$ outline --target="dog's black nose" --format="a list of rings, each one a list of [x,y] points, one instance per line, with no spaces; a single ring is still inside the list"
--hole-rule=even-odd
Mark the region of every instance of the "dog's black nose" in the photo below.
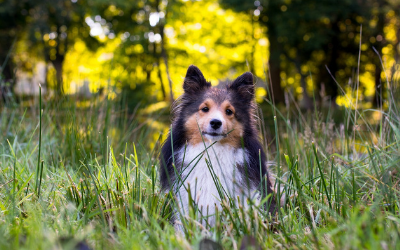
[[[221,127],[222,123],[220,120],[216,119],[212,119],[210,122],[211,127],[216,130],[217,129]]]

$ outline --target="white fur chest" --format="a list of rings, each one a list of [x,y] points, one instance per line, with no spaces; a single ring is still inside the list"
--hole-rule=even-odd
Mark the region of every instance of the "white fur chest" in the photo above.
[[[208,215],[215,214],[215,205],[220,210],[220,191],[236,199],[238,195],[241,201],[245,200],[243,189],[246,188],[240,184],[243,183],[241,174],[236,165],[242,165],[249,160],[246,151],[242,149],[237,149],[229,145],[223,145],[217,142],[210,147],[211,143],[193,145],[189,145],[185,148],[178,151],[175,159],[178,166],[182,166],[181,171],[181,182],[175,186],[177,193],[179,204],[178,204],[184,214],[187,214],[189,205],[188,198],[188,189],[190,185],[190,192],[193,199],[204,216],[206,216],[208,206]],[[209,222],[213,225],[213,219]],[[216,186],[216,182],[220,184]]]

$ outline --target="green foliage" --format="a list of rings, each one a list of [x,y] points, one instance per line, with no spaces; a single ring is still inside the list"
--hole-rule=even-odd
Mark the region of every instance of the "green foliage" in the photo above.
[[[30,17],[27,22],[26,28],[27,34],[27,42],[32,48],[36,48],[36,52],[42,55],[45,62],[51,62],[56,72],[56,79],[57,85],[56,90],[59,95],[64,92],[62,83],[63,71],[63,64],[67,53],[71,46],[79,39],[86,42],[88,48],[94,49],[99,45],[98,41],[89,35],[90,30],[85,21],[85,16],[90,8],[90,2],[81,1],[75,2],[68,0],[46,1],[36,0],[32,7],[26,10],[30,12]]]
[[[311,0],[243,1],[232,0],[180,1],[106,1],[102,0],[88,1],[57,0],[50,3],[42,0],[29,1],[4,1],[0,3],[0,63],[5,62],[5,56],[15,38],[17,45],[3,71],[6,79],[15,78],[15,64],[20,72],[26,71],[34,75],[36,65],[40,60],[54,67],[45,67],[48,81],[47,87],[70,94],[78,91],[83,82],[89,82],[91,92],[95,92],[109,84],[116,86],[118,94],[123,89],[132,89],[136,83],[153,82],[152,94],[159,101],[172,101],[180,92],[182,77],[188,65],[195,64],[202,67],[214,85],[220,80],[234,77],[244,70],[249,70],[262,79],[259,83],[276,103],[287,103],[285,92],[300,102],[302,108],[313,109],[312,102],[314,98],[322,103],[332,102],[341,106],[350,104],[344,99],[360,84],[358,96],[349,97],[359,99],[367,106],[380,106],[386,95],[381,83],[385,81],[382,72],[396,66],[400,53],[397,45],[400,38],[398,30],[398,3],[394,1],[370,1],[328,0],[321,2]],[[354,78],[355,72],[359,72],[359,79]],[[109,83],[110,77],[119,81]],[[349,78],[356,80],[348,86]],[[383,66],[377,54],[383,57]],[[111,64],[112,72],[107,71]]]
[[[382,55],[382,49],[385,45],[383,28],[388,22],[387,18],[398,6],[398,2],[374,1],[326,0],[322,2],[313,0],[305,1],[296,0],[292,1],[255,1],[253,7],[250,1],[220,0],[223,5],[236,11],[254,11],[255,19],[267,27],[267,35],[270,41],[270,65],[271,79],[280,82],[280,78],[287,78],[289,83],[293,81],[293,75],[299,74],[306,108],[311,108],[311,98],[314,87],[322,92],[322,98],[329,96],[334,103],[338,95],[343,94],[337,83],[342,86],[352,77],[352,71],[357,70],[362,74],[371,70],[363,67],[372,63],[375,67],[375,99],[382,99],[379,87],[381,80],[381,65],[377,55],[373,53],[372,46],[378,47],[378,53]],[[357,69],[360,60],[364,66]],[[359,58],[359,50],[365,55]],[[310,75],[314,75],[313,80],[307,79]],[[285,73],[283,77],[280,70]],[[273,67],[279,68],[274,71]]]
[[[0,1],[0,44],[0,77],[8,80],[13,79],[14,75],[13,73],[14,67],[12,60],[9,60],[9,53],[17,37],[25,25],[28,13],[26,9],[32,4],[28,1],[9,0],[11,1]]]

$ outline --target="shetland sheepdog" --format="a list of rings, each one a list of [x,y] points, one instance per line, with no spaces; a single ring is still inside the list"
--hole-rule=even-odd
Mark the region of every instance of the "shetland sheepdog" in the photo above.
[[[257,129],[257,121],[255,117],[256,106],[253,100],[255,92],[253,81],[253,75],[249,72],[244,73],[231,83],[221,87],[212,87],[197,67],[192,65],[188,68],[183,85],[184,93],[175,103],[173,110],[173,120],[170,132],[162,148],[160,159],[160,181],[162,190],[173,193],[176,197],[177,205],[175,220],[179,220],[180,216],[187,216],[191,205],[204,218],[207,224],[213,226],[215,222],[215,209],[222,209],[221,200],[226,200],[229,205],[234,204],[248,208],[249,204],[260,205],[269,212],[274,215],[276,204],[267,168],[266,160]]]

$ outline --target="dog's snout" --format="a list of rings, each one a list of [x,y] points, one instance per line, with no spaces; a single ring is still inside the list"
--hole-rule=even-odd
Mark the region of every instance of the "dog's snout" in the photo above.
[[[211,127],[216,130],[217,129],[221,127],[222,123],[220,120],[216,119],[212,119],[210,122]]]

